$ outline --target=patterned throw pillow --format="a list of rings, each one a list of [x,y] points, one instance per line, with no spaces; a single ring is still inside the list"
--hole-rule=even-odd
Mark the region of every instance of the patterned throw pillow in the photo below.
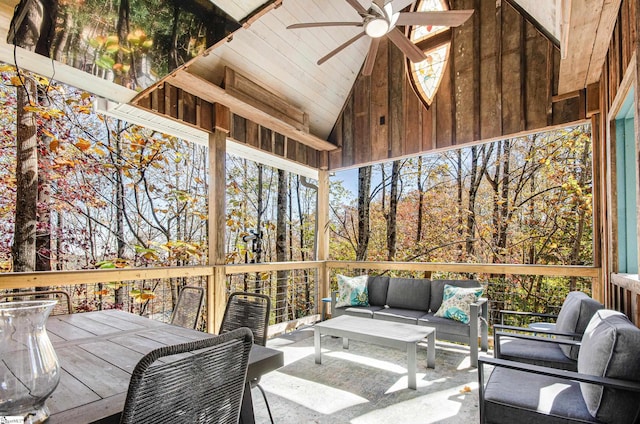
[[[355,277],[348,277],[338,274],[337,278],[338,280],[338,292],[336,300],[336,307],[355,306],[369,306],[368,298],[367,281],[368,277],[367,275],[363,275]]]
[[[476,302],[483,292],[483,288],[465,288],[448,285],[444,285],[443,303],[435,314],[435,316],[447,318],[459,321],[466,324],[470,322],[470,304]]]

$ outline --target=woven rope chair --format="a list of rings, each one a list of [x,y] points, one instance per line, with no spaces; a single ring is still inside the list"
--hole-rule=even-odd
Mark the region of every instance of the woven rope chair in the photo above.
[[[170,320],[170,324],[187,328],[196,329],[199,322],[204,294],[204,289],[200,287],[186,286],[181,290]]]
[[[237,328],[246,327],[252,331],[254,339],[254,343],[264,346],[266,345],[271,303],[269,296],[262,294],[243,292],[234,292],[229,296],[220,330],[220,334],[224,334]],[[264,399],[271,422],[274,423],[273,419],[264,389],[259,384],[260,378],[249,381],[252,388],[257,387],[260,391]]]
[[[155,349],[143,357],[136,366],[132,374],[123,412],[120,422],[133,424],[160,423],[182,424],[205,423],[237,424],[239,419],[250,350],[252,345],[252,334],[248,329],[244,328],[211,338]],[[192,354],[173,361],[160,360],[168,356],[191,351]]]
[[[50,315],[61,315],[73,313],[72,305],[69,294],[65,291],[61,290],[48,290],[44,291],[13,292],[2,294],[0,296],[0,301],[6,302],[11,301],[36,300],[58,300],[58,302],[52,311]]]

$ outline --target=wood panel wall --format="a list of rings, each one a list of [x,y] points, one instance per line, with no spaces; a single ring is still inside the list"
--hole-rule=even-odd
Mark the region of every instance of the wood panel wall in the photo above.
[[[558,75],[560,59],[559,49],[524,18],[507,1],[453,0],[452,9],[476,9],[471,19],[452,31],[450,58],[442,81],[433,104],[427,108],[417,97],[407,79],[404,57],[394,45],[382,39],[372,75],[358,78],[329,139],[342,148],[329,156],[329,169],[337,169],[490,139],[584,119],[586,115],[586,97],[584,91],[557,98]]]
[[[136,105],[158,114],[184,123],[213,134],[216,128],[228,131],[229,137],[233,140],[313,168],[318,168],[322,165],[320,162],[321,154],[316,150],[234,113],[230,113],[225,117],[220,116],[220,109],[213,104],[167,83],[163,84],[136,100]]]
[[[600,113],[593,118],[597,125],[599,142],[596,148],[600,159],[597,163],[594,156],[595,171],[600,175],[598,183],[593,185],[599,190],[598,198],[600,207],[599,211],[594,211],[594,221],[600,224],[600,229],[602,242],[600,254],[595,258],[601,262],[605,289],[605,298],[607,306],[621,310],[631,317],[636,317],[640,308],[640,295],[635,291],[614,282],[610,274],[617,272],[618,264],[616,169],[614,123],[609,120],[609,115],[615,112],[623,100],[629,87],[638,86],[638,78],[640,47],[638,36],[640,29],[640,5],[638,0],[623,0],[618,15],[602,70],[599,87]],[[636,123],[636,148],[640,152],[640,126]],[[636,116],[640,116],[640,100],[636,91],[635,100]],[[640,170],[640,158],[636,166]]]

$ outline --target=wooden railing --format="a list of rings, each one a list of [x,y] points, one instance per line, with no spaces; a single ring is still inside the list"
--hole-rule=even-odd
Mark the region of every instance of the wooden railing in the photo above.
[[[637,326],[640,325],[640,276],[637,274],[612,274],[611,279],[611,289],[607,296],[608,304],[613,309],[619,310],[627,315]]]
[[[312,297],[314,304],[308,311],[311,320],[321,313],[322,303],[320,299],[329,295],[331,275],[341,270],[352,270],[401,271],[419,273],[443,273],[495,275],[527,275],[590,279],[592,296],[603,301],[604,295],[600,268],[584,266],[554,266],[532,265],[431,263],[396,262],[320,261],[309,261],[307,262],[292,262],[230,265],[222,266],[203,266],[151,268],[64,271],[25,273],[10,273],[0,274],[0,290],[41,287],[79,285],[160,279],[169,281],[199,277],[207,288],[207,322],[209,331],[216,331],[214,324],[223,312],[224,302],[229,290],[236,290],[237,284],[232,278],[263,273],[265,281],[277,281],[277,271],[300,271],[314,274],[312,279],[305,273],[306,291],[313,290]],[[624,285],[615,286],[627,291],[617,297],[624,306],[637,317],[640,298],[640,283]],[[227,292],[223,293],[215,293],[213,288],[221,286],[215,281],[216,275],[225,275]],[[269,287],[269,292],[273,297],[276,289]]]

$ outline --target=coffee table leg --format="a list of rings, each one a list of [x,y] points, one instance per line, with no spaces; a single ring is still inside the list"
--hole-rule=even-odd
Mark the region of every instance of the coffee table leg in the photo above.
[[[321,364],[321,338],[320,329],[318,328],[314,328],[314,336],[315,358],[315,363],[317,364]]]
[[[430,333],[427,337],[428,344],[427,349],[427,367],[430,368],[435,368],[435,329],[434,331]]]
[[[343,349],[349,349],[349,339],[345,337],[342,338],[343,344]]]
[[[408,388],[416,390],[417,386],[416,375],[416,370],[417,366],[416,363],[416,359],[417,343],[407,343],[407,349],[408,371]]]

